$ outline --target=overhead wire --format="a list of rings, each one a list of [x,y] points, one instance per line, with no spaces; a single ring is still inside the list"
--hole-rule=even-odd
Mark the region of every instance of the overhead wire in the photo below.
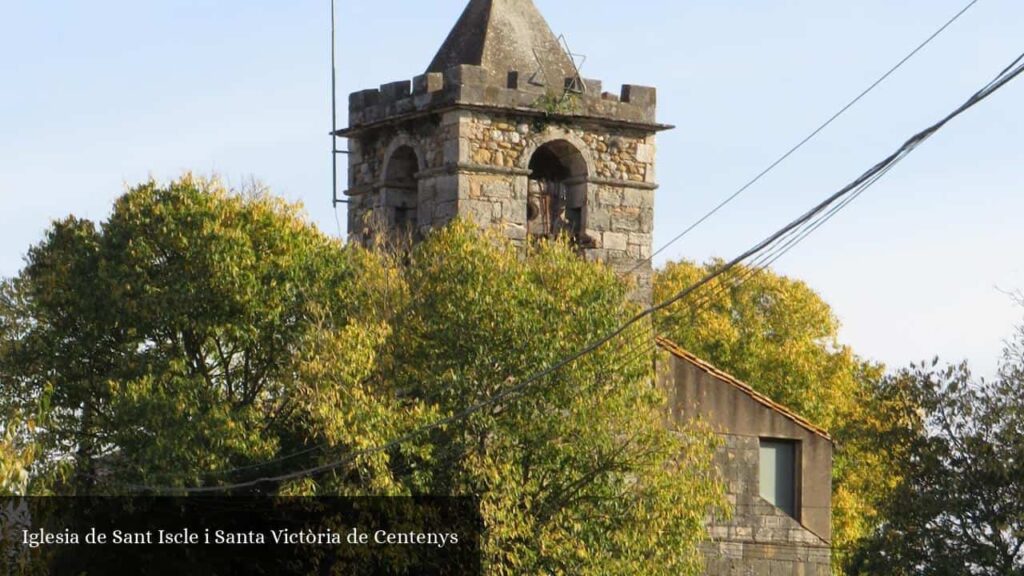
[[[900,69],[969,11],[979,0],[972,0],[937,30],[870,85],[818,127],[738,189],[667,242],[652,252],[651,256],[636,266],[633,271],[645,266],[666,250],[677,243],[742,195],[824,131]]]

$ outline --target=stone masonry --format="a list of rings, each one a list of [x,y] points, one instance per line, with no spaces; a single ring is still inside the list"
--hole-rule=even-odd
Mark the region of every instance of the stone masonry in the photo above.
[[[656,90],[627,84],[616,94],[603,91],[601,82],[564,75],[571,62],[529,0],[473,0],[430,68],[440,70],[350,95],[350,126],[340,133],[349,138],[349,229],[352,240],[369,244],[385,234],[406,233],[417,239],[459,217],[502,232],[515,242],[525,241],[531,229],[530,183],[542,158],[557,176],[562,205],[576,212],[578,246],[585,258],[603,262],[633,281],[637,301],[650,302],[651,267],[647,261],[651,254],[655,179],[655,134],[670,127],[655,122]],[[474,53],[473,46],[487,46],[491,52]]]
[[[831,481],[833,444],[827,433],[736,379],[668,341],[659,338],[659,347],[669,354],[658,361],[659,384],[669,396],[672,418],[679,423],[698,419],[716,431],[721,442],[715,454],[715,466],[725,486],[730,509],[730,518],[709,518],[710,541],[702,545],[706,562],[705,574],[709,576],[829,576],[831,572]],[[762,439],[791,441],[796,447],[794,499],[796,504],[792,516],[761,497],[760,448]]]
[[[830,545],[797,521],[761,498],[758,489],[759,442],[757,437],[719,434],[722,444],[716,455],[716,466],[726,484],[726,489],[733,516],[728,520],[713,520],[709,526],[711,541],[702,545],[706,560],[706,574],[737,576],[829,576],[831,572]]]

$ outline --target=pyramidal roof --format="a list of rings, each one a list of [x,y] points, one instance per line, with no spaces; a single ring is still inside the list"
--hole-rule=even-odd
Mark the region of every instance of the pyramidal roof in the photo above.
[[[524,81],[560,89],[565,79],[576,76],[575,67],[556,36],[531,0],[471,0],[467,7],[428,68],[428,72],[443,72],[449,68],[463,64],[481,66],[500,76],[516,70]]]

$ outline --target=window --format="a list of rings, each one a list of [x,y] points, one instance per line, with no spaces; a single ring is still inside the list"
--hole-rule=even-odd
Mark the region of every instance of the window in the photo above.
[[[792,517],[797,518],[797,443],[792,441],[761,439],[760,444],[760,496]]]
[[[408,236],[415,239],[418,226],[418,187],[416,175],[420,167],[415,151],[410,146],[401,146],[393,152],[387,165],[384,181],[384,203],[390,211],[387,220],[394,240],[400,242]]]

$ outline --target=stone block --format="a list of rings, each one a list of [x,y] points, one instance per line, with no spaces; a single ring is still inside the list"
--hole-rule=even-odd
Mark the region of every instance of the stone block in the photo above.
[[[485,197],[499,199],[508,198],[512,198],[512,188],[509,182],[490,182],[482,184],[482,195]]]
[[[655,146],[650,144],[638,144],[636,152],[636,159],[641,162],[646,163],[653,163],[655,159]]]
[[[444,76],[440,73],[427,73],[413,78],[413,90],[414,94],[419,95],[426,94],[443,90],[444,86]]]
[[[606,250],[612,250],[625,252],[628,248],[628,237],[626,234],[614,232],[605,232],[602,236],[602,247]]]
[[[657,93],[656,88],[628,84],[622,86],[621,97],[621,101],[647,108],[656,106],[657,100]]]
[[[380,86],[380,94],[382,99],[385,103],[398,101],[407,98],[411,95],[411,82],[408,80],[386,83]]]
[[[604,188],[598,192],[598,201],[600,205],[608,207],[618,207],[622,205],[623,201],[623,191],[619,189],[609,188]]]
[[[483,200],[470,200],[462,200],[459,210],[460,215],[480,225],[488,225],[494,220],[494,203]]]
[[[622,206],[634,208],[642,207],[644,202],[643,198],[645,193],[644,191],[637,189],[626,189],[623,193],[623,201]]]
[[[369,89],[351,93],[349,99],[349,106],[350,112],[355,112],[380,103],[380,91],[376,89]]]
[[[435,224],[442,225],[455,218],[458,214],[458,206],[457,202],[444,202],[436,205],[435,207],[433,219]]]
[[[444,72],[444,83],[446,87],[461,86],[482,86],[487,84],[488,78],[487,72],[483,67],[464,64],[450,68]]]

